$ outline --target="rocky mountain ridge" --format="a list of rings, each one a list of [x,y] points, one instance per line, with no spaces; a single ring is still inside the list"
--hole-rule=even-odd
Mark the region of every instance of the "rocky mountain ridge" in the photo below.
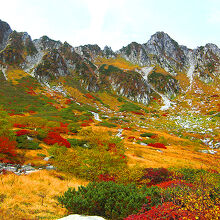
[[[119,95],[125,96],[134,101],[148,103],[153,92],[159,92],[168,97],[175,96],[180,92],[180,86],[178,81],[175,77],[181,72],[185,73],[191,83],[195,74],[205,83],[209,83],[220,77],[220,50],[215,44],[207,44],[203,47],[199,47],[193,50],[185,46],[181,46],[167,34],[163,32],[158,32],[151,36],[150,40],[144,44],[140,44],[133,42],[119,50],[115,52],[107,45],[103,50],[97,45],[86,45],[77,47],[73,47],[66,42],[55,41],[45,36],[41,37],[40,39],[32,40],[30,36],[25,32],[20,32],[12,31],[10,27],[7,23],[0,20],[0,69],[7,79],[7,68],[11,66],[22,69],[29,74],[36,78],[41,82],[47,84],[51,81],[57,80],[61,77],[65,77],[70,76],[77,79],[79,84],[89,91],[97,91],[105,89],[114,91]],[[101,57],[107,59],[116,59],[120,57],[134,65],[140,66],[132,71],[125,69],[121,69],[112,65],[106,66],[101,65],[97,65],[96,60]],[[166,74],[156,71],[155,67],[161,67]],[[146,67],[151,71],[146,74]]]

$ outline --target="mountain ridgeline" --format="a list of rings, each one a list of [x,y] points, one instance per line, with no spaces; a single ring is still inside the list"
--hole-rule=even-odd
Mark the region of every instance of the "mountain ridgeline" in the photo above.
[[[195,77],[203,83],[208,83],[219,82],[220,76],[220,50],[215,44],[207,44],[192,50],[186,47],[180,45],[167,34],[163,32],[158,32],[151,36],[150,40],[143,44],[133,42],[117,51],[113,51],[110,47],[106,46],[103,50],[97,45],[86,45],[77,47],[73,47],[66,42],[55,41],[45,36],[38,39],[34,40],[25,32],[19,32],[13,31],[7,23],[0,20],[0,70],[7,80],[7,69],[12,68],[21,69],[42,83],[49,86],[51,82],[59,82],[60,77],[68,77],[69,81],[73,80],[79,86],[89,91],[95,92],[103,90],[107,90],[135,101],[143,103],[148,103],[152,97],[153,93],[157,92],[164,95],[169,98],[175,96],[185,90],[181,86],[179,75],[184,74],[188,80],[189,87]],[[120,65],[121,62],[127,65]]]

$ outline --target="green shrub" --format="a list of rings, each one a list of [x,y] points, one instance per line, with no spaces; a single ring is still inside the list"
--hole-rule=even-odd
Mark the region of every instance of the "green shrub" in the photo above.
[[[48,133],[48,131],[46,130],[41,129],[37,129],[37,138],[40,140],[42,140],[47,137]]]
[[[156,143],[156,140],[154,139],[148,138],[150,139],[147,139],[140,142],[142,142],[146,144],[151,144],[152,142],[152,144]]]
[[[100,126],[108,127],[111,128],[116,127],[118,126],[112,123],[106,122],[108,121],[102,121],[104,122],[100,122],[99,125]]]
[[[89,183],[86,187],[80,186],[77,191],[73,188],[74,189],[69,188],[64,194],[63,196],[58,197],[58,201],[67,208],[70,213],[74,213],[88,215],[95,215],[102,216],[108,219],[113,219],[115,220],[124,218],[131,214],[137,213],[139,211],[143,204],[147,202],[146,195],[145,193],[132,184],[127,185],[117,184],[113,182],[104,182],[96,183],[92,182],[94,183]]]
[[[155,135],[154,133],[144,133],[139,135],[142,137],[151,137]]]
[[[159,140],[157,142],[161,143],[165,145],[168,145],[168,140],[163,137],[159,137]]]
[[[59,127],[60,125],[60,123],[55,121],[49,121],[46,126],[49,127]]]
[[[108,174],[115,177],[117,173],[121,170],[126,169],[126,159],[119,155],[115,155],[110,152],[105,150],[104,146],[101,148],[93,148],[91,149],[79,147],[74,147],[74,149],[69,150],[56,145],[54,145],[48,150],[49,154],[54,157],[54,164],[58,170],[65,172],[72,175],[92,181],[97,181],[99,175],[104,174]],[[120,155],[122,151],[119,149]],[[88,145],[91,146],[93,145]]]
[[[46,155],[41,153],[37,153],[37,156],[45,158],[43,157],[46,157]]]
[[[89,144],[87,144],[87,141],[78,139],[67,139],[73,148],[74,147],[78,146],[82,147],[89,148]]]
[[[120,102],[124,102],[126,100],[124,98],[120,97],[119,97],[116,99]]]
[[[13,131],[11,131],[12,127],[12,124],[10,123],[10,119],[6,111],[4,111],[1,107],[0,105],[0,136],[8,137],[12,140],[16,139],[15,138],[15,135]]]
[[[40,148],[39,143],[35,142],[31,141],[33,140],[28,140],[27,135],[24,135],[16,137],[16,140],[18,144],[17,143],[17,148],[22,149],[34,150],[41,149],[41,146]]]
[[[120,111],[127,111],[128,112],[133,111],[137,111],[141,109],[142,108],[132,103],[128,102],[127,102],[121,106]]]
[[[78,133],[81,129],[80,125],[76,123],[70,123],[68,126],[69,131],[73,133]]]

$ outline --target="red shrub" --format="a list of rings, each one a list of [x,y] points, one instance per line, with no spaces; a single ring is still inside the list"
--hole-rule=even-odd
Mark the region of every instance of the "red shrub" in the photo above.
[[[119,157],[120,155],[121,159],[125,159],[127,157],[124,155],[120,154]]]
[[[89,93],[85,94],[86,97],[92,99],[96,99],[90,94]]]
[[[157,135],[156,134],[152,136],[149,138],[153,139],[157,138]]]
[[[66,146],[68,148],[72,147],[71,146],[71,144],[65,139],[61,137],[59,133],[55,132],[49,132],[47,137],[43,140],[46,144],[51,145],[53,145],[57,143],[58,145],[62,146]]]
[[[218,174],[219,172],[218,171],[213,169],[209,169],[208,172],[214,173]]]
[[[117,151],[116,144],[114,143],[109,143],[108,146],[108,151],[115,152]]]
[[[140,115],[144,115],[144,113],[135,111],[132,111],[133,114]]]
[[[210,96],[212,97],[219,97],[219,95],[215,94],[215,95]]]
[[[107,182],[111,181],[115,182],[115,177],[113,177],[108,174],[100,174],[98,177],[99,181],[101,182],[102,181]]]
[[[170,181],[163,182],[156,185],[157,186],[161,188],[175,187],[177,186],[184,185],[189,187],[193,187],[193,184],[185,182],[186,181],[180,180],[168,180]]]
[[[91,123],[95,121],[93,119],[89,119],[87,120],[83,120],[84,123]]]
[[[145,213],[140,213],[136,215],[131,215],[124,219],[127,220],[160,220],[164,219],[168,220],[183,219],[184,216],[184,219],[195,219],[195,214],[191,212],[183,210],[181,210],[179,206],[176,205],[171,202],[166,202],[161,205],[152,207],[150,210],[143,212]]]
[[[23,129],[25,130],[20,130],[16,131],[16,136],[20,136],[30,134],[30,131]]]
[[[165,147],[165,145],[161,143],[151,143],[147,145],[150,146],[151,146],[155,148],[167,149],[167,147]]]
[[[122,129],[126,130],[130,130],[128,131],[132,130],[132,128],[126,127]]]
[[[129,135],[128,140],[134,140],[136,138],[134,136],[130,136]]]
[[[147,185],[150,186],[155,185],[160,183],[166,181],[170,180],[170,177],[171,173],[165,168],[146,168],[144,171],[144,175],[141,179],[141,180],[146,179],[150,180],[149,184],[148,182]]]
[[[54,132],[59,133],[67,134],[68,132],[68,128],[64,127],[53,127],[49,129],[51,130],[50,131]]]
[[[24,128],[28,126],[26,125],[16,123],[12,125],[14,126],[12,127],[20,128]]]
[[[26,93],[32,95],[36,95],[36,93],[32,90],[28,90],[30,91],[26,91]]]
[[[15,157],[16,155],[15,148],[17,143],[15,142],[17,141],[12,141],[8,139],[10,138],[1,136],[0,139],[0,154],[5,154],[10,157]],[[7,163],[7,162],[4,161],[9,160],[8,158],[1,158],[0,161]]]
[[[69,124],[68,123],[64,123],[60,122],[60,126],[63,127],[68,127]]]
[[[66,105],[67,103],[67,105],[72,103],[72,100],[71,99],[67,99],[65,103]]]
[[[83,123],[79,126],[84,127],[90,126],[90,124],[88,123]]]
[[[18,114],[14,113],[8,113],[8,115],[13,116],[17,115],[20,116],[25,116],[25,115],[21,113],[16,113]]]
[[[29,111],[28,112],[28,113],[33,114],[37,113],[36,112],[32,110],[31,110]]]
[[[60,122],[60,127],[50,127],[50,131],[60,133],[68,134],[69,132],[68,126],[69,124],[68,123],[64,123]]]

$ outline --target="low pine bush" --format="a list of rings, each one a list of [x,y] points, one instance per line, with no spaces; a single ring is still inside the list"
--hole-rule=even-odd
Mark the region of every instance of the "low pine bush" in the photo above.
[[[129,102],[127,102],[121,106],[120,111],[123,112],[121,111],[134,112],[138,111],[142,108],[137,105]]]
[[[41,146],[40,148],[39,143],[33,141],[28,139],[27,135],[20,135],[22,136],[17,136],[16,140],[17,142],[17,148],[19,149],[23,149],[34,150],[41,149]]]
[[[76,123],[70,123],[68,126],[69,131],[73,133],[78,133],[81,129],[80,125]]]
[[[153,133],[144,133],[139,135],[142,137],[151,137],[156,135]]]
[[[101,126],[108,127],[110,128],[117,127],[117,125],[110,123],[106,121],[104,121],[98,124]]]
[[[75,139],[68,139],[68,141],[71,145],[73,147],[79,146],[82,147],[89,148],[85,146],[89,146],[87,145],[87,141],[83,140]]]
[[[98,182],[89,183],[86,187],[80,186],[77,191],[73,188],[69,188],[62,196],[58,197],[58,201],[71,213],[74,213],[88,215],[95,215],[102,216],[108,219],[112,219],[116,220],[118,219],[122,219],[131,214],[134,214],[138,212],[144,203],[148,202],[146,195],[143,191],[132,184],[127,185],[117,184],[113,182],[107,182],[96,183]]]

